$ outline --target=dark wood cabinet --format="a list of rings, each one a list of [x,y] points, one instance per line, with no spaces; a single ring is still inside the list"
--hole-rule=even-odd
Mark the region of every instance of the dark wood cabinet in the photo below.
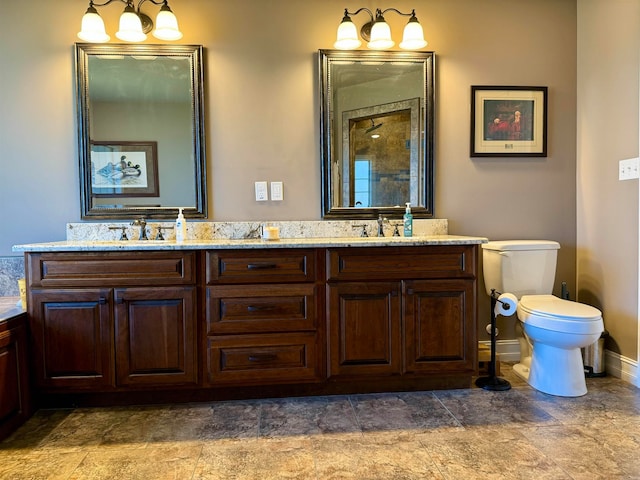
[[[115,308],[115,329],[116,383],[121,386],[134,385],[195,384],[197,380],[196,315],[196,287],[182,286],[180,287],[134,288],[116,289],[114,294]]]
[[[106,391],[139,386],[195,385],[198,381],[197,330],[198,326],[194,252],[119,253],[32,254],[27,261],[30,275],[29,312],[35,383],[44,391]]]
[[[28,376],[28,365],[26,325],[26,315],[22,314],[0,323],[0,441],[6,437],[28,419],[31,414],[32,407],[30,386]]]
[[[477,245],[452,245],[316,248],[251,248],[243,249],[28,253],[26,257],[32,374],[39,399],[89,399],[86,404],[103,404],[112,401],[170,401],[269,395],[323,394],[466,387],[476,372]]]
[[[113,334],[111,315],[112,291],[108,289],[82,289],[31,290],[30,294],[29,312],[33,357],[34,378],[37,386],[47,388],[51,387],[98,388],[114,385]]]
[[[470,376],[475,372],[476,358],[476,255],[474,246],[446,246],[448,247],[412,248],[328,249],[328,312],[329,378],[338,380],[342,377],[359,378],[405,375],[409,376],[455,374]]]
[[[386,375],[400,374],[402,369],[401,328],[402,313],[401,308],[401,282],[347,282],[328,285],[329,337],[329,377],[341,376]]]
[[[421,373],[474,372],[476,365],[477,346],[475,320],[476,314],[475,285],[473,280],[413,280],[405,282],[404,311],[404,345],[405,362],[404,373]]]
[[[209,385],[250,385],[317,382],[322,380],[321,333],[318,322],[321,317],[322,279],[317,276],[317,252],[311,249],[285,250],[262,250],[255,251],[240,251],[206,252],[207,272],[206,314],[207,336],[207,364]]]

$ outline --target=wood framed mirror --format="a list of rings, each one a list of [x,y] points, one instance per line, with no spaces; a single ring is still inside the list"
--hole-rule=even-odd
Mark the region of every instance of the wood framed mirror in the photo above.
[[[322,213],[324,218],[374,218],[381,214],[391,217],[400,217],[404,213],[405,203],[410,201],[414,218],[433,217],[434,179],[434,52],[387,52],[319,50],[322,176]]]
[[[178,207],[184,207],[185,215],[194,218],[207,217],[206,164],[203,104],[203,48],[196,45],[101,45],[77,43],[75,47],[77,95],[78,148],[80,179],[81,214],[83,219],[124,219],[144,216],[150,218],[175,218]]]

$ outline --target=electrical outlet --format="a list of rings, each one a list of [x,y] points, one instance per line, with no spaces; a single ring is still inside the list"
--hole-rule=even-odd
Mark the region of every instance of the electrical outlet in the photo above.
[[[270,187],[271,185],[271,200],[274,201],[282,201],[283,199],[283,182],[279,181],[274,181],[276,182],[271,182]]]
[[[258,181],[256,182],[255,183],[255,200],[258,201],[268,201],[267,182],[265,181]]]
[[[640,158],[631,158],[633,159],[619,160],[619,180],[623,180],[638,179],[640,175]]]

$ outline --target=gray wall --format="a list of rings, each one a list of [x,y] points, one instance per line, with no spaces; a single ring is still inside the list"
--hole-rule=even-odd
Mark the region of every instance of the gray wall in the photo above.
[[[416,9],[431,50],[436,51],[436,217],[449,219],[450,233],[488,236],[492,239],[522,238],[553,239],[561,243],[556,290],[563,279],[574,296],[576,289],[576,115],[577,9],[575,0],[397,0],[393,6],[403,10]],[[235,0],[174,0],[170,3],[186,35],[179,43],[204,45],[206,49],[206,115],[210,220],[289,219],[304,220],[320,218],[320,171],[318,90],[316,53],[319,48],[331,48],[344,8],[386,6],[369,0],[348,6],[341,0]],[[1,68],[0,159],[5,172],[0,188],[0,255],[10,255],[13,244],[64,239],[66,223],[80,220],[72,51],[87,0],[33,0],[29,2],[5,2],[0,20]],[[471,159],[469,155],[470,85],[544,85],[549,87],[548,158]],[[255,180],[284,181],[285,201],[255,203],[252,185]],[[113,4],[99,9],[113,38],[122,6]],[[488,298],[480,295],[481,339],[488,319]],[[397,38],[406,19],[390,14],[386,17]],[[511,335],[513,319],[500,324],[505,339]]]

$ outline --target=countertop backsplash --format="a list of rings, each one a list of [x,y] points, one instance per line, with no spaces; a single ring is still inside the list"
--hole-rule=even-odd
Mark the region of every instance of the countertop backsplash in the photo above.
[[[187,221],[187,238],[191,240],[238,239],[260,238],[261,228],[266,225],[278,227],[280,238],[306,238],[359,237],[362,230],[362,225],[366,225],[369,236],[376,236],[378,225],[376,220],[348,220],[328,221],[273,221],[227,222]],[[120,238],[124,226],[128,240],[138,240],[140,233],[140,227],[131,225],[131,222],[115,222],[111,223],[67,223],[67,241],[112,241]],[[414,219],[413,224],[414,236],[448,235],[448,221],[444,219]],[[152,240],[156,237],[158,227],[172,227],[176,223],[171,221],[158,221],[148,220],[147,225],[147,237]],[[401,219],[393,219],[385,223],[385,236],[393,235],[393,226],[397,224],[402,233]],[[167,241],[175,241],[175,230],[170,229],[162,233]]]

